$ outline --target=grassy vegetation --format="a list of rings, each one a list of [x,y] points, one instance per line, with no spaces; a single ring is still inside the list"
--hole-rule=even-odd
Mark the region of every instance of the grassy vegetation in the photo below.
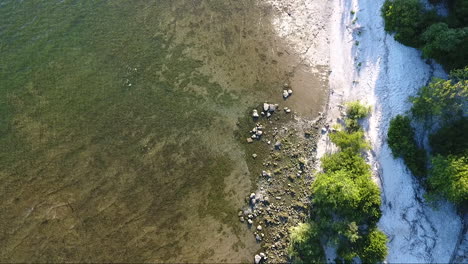
[[[291,247],[290,255],[299,262],[304,260],[301,249],[312,245],[318,247],[319,238],[337,247],[339,259],[336,261],[350,263],[354,257],[359,257],[364,263],[375,263],[383,261],[387,255],[386,236],[376,229],[376,224],[381,215],[380,207],[381,203],[379,188],[372,180],[370,167],[365,161],[362,155],[363,151],[368,150],[369,144],[365,141],[363,131],[354,127],[346,127],[344,131],[340,131],[330,134],[331,141],[341,149],[336,153],[327,155],[322,158],[322,164],[323,172],[318,174],[312,186],[312,210],[313,216],[311,220],[314,230],[311,243],[307,238],[299,239],[292,239],[295,245]],[[350,119],[357,121],[367,116],[370,108],[362,105],[358,102],[351,102],[347,109],[348,117],[346,121]],[[307,259],[320,259],[322,256],[320,251],[309,251],[312,255],[307,255]],[[297,232],[305,227],[300,226],[293,230],[292,238],[298,236]]]

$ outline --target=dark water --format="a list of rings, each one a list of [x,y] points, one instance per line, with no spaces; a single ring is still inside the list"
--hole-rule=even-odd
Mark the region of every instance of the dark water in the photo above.
[[[253,105],[280,93],[282,83],[288,78],[288,66],[294,63],[295,58],[283,55],[282,43],[273,36],[270,8],[253,0],[226,1],[212,0],[162,0],[104,1],[1,0],[0,8],[0,262],[187,262],[250,261],[252,254],[258,249],[251,234],[237,222],[237,210],[252,187],[252,183],[241,141],[236,136],[236,123]]]

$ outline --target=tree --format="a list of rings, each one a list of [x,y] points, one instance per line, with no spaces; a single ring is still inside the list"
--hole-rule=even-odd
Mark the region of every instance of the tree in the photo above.
[[[415,138],[415,133],[413,128],[411,125],[411,121],[409,117],[400,115],[398,115],[390,121],[390,126],[388,132],[388,137],[387,141],[394,157],[395,158],[402,157],[406,165],[415,176],[420,177],[425,176],[426,172],[426,154],[424,149],[418,147]]]
[[[395,33],[395,39],[405,45],[415,47],[419,47],[423,44],[419,37],[427,27],[439,19],[434,12],[425,12],[421,3],[417,0],[394,0],[396,1],[386,0],[381,10],[385,23],[385,30],[391,33]]]
[[[442,127],[436,132],[429,136],[430,145],[434,154],[439,154],[444,156],[451,155],[461,155],[467,152],[468,148],[468,140],[466,140],[466,131],[468,131],[468,118],[462,117],[461,119]]]
[[[468,52],[466,48],[468,43],[468,27],[462,28],[449,28],[446,23],[440,22],[432,25],[423,33],[421,38],[425,43],[422,49],[424,58],[433,58],[449,69],[460,68],[465,66],[468,60]]]
[[[464,80],[456,81],[435,78],[426,86],[420,88],[416,96],[410,98],[410,100],[413,104],[410,111],[417,121],[423,121],[426,125],[426,127],[431,127],[434,122],[434,117],[441,117],[446,120],[458,117],[465,114],[466,109],[465,105],[468,94],[468,81]]]
[[[444,197],[455,204],[462,205],[468,203],[468,157],[464,156],[456,156],[450,155],[446,157],[437,154],[432,160],[432,166],[428,180],[429,185],[431,189],[431,194],[440,195]]]

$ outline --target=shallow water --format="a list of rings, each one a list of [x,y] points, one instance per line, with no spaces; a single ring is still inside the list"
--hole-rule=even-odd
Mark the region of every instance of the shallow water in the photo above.
[[[290,80],[299,61],[275,35],[271,25],[272,8],[253,0],[231,1],[204,0],[110,1],[26,1],[4,0],[0,4],[0,224],[0,261],[5,262],[191,262],[248,261],[258,248],[252,236],[237,220],[237,210],[254,184],[246,163],[243,144],[235,135],[237,121],[248,113],[251,107],[265,100],[280,100],[283,82],[313,82],[313,76],[301,74],[298,80]],[[305,115],[318,112],[321,96],[317,95],[313,104],[298,100],[289,102]],[[298,91],[306,94],[298,83]]]

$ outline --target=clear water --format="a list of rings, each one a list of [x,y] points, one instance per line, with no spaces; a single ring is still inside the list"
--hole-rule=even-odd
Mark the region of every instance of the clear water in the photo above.
[[[271,9],[253,0],[226,1],[212,0],[115,0],[89,1],[67,0],[0,0],[0,262],[189,262],[250,261],[252,255],[258,248],[252,236],[237,220],[237,210],[253,185],[243,150],[244,141],[236,137],[236,122],[245,115],[253,105],[280,93],[281,85],[288,77],[290,69],[280,62],[288,61],[290,66],[295,58],[284,55],[281,42],[274,36],[270,21]]]

